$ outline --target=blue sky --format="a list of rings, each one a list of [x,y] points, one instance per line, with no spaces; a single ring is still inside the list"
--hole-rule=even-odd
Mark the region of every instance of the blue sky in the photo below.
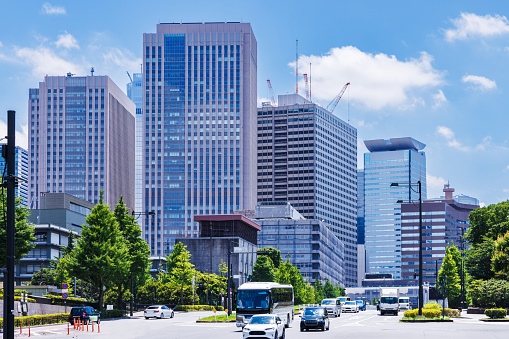
[[[295,92],[295,40],[299,40],[299,73],[308,73],[311,62],[312,99],[326,107],[347,81],[351,84],[334,112],[359,130],[359,168],[363,166],[364,140],[410,136],[426,144],[428,179],[428,197],[440,197],[444,182],[449,181],[457,193],[477,197],[483,205],[509,200],[509,20],[509,3],[502,1],[266,1],[62,1],[45,1],[4,1],[0,6],[0,133],[6,134],[6,110],[17,110],[18,143],[26,148],[28,89],[36,87],[45,75],[63,75],[69,71],[79,75],[89,74],[90,66],[94,67],[97,75],[109,75],[124,91],[128,79],[126,72],[140,72],[143,33],[154,33],[159,22],[239,21],[251,23],[258,43],[258,100],[268,98],[266,80],[270,79],[276,95]],[[304,84],[301,76],[299,88],[303,94]]]

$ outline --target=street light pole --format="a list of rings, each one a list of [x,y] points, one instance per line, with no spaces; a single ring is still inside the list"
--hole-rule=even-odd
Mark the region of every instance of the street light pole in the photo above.
[[[419,179],[418,183],[419,195],[419,316],[422,316],[423,298],[423,265],[422,242],[422,205],[422,195],[421,182]]]
[[[419,308],[418,315],[422,317],[422,309],[424,300],[423,295],[423,257],[422,240],[423,236],[422,227],[422,188],[421,179],[416,183],[391,183],[390,187],[403,187],[407,186],[411,190],[415,192],[412,188],[412,186],[418,186],[419,202],[419,297],[418,295]],[[409,198],[409,203],[412,203],[411,194]],[[398,200],[397,203],[403,203],[403,200]]]

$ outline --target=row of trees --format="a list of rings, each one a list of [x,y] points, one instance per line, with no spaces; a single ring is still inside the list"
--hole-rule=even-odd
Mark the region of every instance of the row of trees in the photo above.
[[[465,234],[465,240],[471,244],[470,248],[466,253],[466,264],[467,270],[470,276],[468,284],[468,291],[474,306],[487,307],[509,307],[509,302],[507,281],[509,280],[509,201],[499,203],[476,209],[470,213],[469,218],[470,227]]]
[[[319,303],[326,298],[333,298],[346,295],[343,287],[333,285],[327,278],[323,284],[319,278],[315,280],[313,285],[304,281],[303,277],[300,271],[290,263],[289,255],[284,263],[280,251],[274,248],[267,248],[259,249],[259,251],[267,254],[259,255],[254,265],[251,281],[276,282],[283,284],[291,284],[294,289],[294,296],[295,304],[308,304]]]

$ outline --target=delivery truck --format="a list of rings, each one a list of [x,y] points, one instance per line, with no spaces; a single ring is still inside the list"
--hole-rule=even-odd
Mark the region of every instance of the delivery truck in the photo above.
[[[380,315],[391,314],[398,315],[399,307],[399,288],[394,288],[380,287],[380,302],[379,306],[380,310]]]

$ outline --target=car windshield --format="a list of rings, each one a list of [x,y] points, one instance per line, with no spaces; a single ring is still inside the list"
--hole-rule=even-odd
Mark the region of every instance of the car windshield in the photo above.
[[[237,297],[237,308],[242,309],[269,309],[269,292],[262,290],[239,290]]]
[[[335,300],[322,300],[322,304],[325,305],[333,305],[335,304]]]
[[[399,301],[401,303],[409,303],[409,299],[407,298],[400,298]]]
[[[307,308],[304,313],[305,316],[322,316],[324,313],[324,311],[325,310],[316,308],[317,309],[311,309]]]
[[[251,318],[250,323],[251,324],[273,324],[275,323],[274,318],[275,317],[267,316],[255,316]]]
[[[391,304],[395,304],[398,303],[398,298],[396,297],[382,297],[380,301],[381,301],[381,303]]]
[[[352,301],[347,301],[346,300],[345,305],[356,305],[356,303]]]

